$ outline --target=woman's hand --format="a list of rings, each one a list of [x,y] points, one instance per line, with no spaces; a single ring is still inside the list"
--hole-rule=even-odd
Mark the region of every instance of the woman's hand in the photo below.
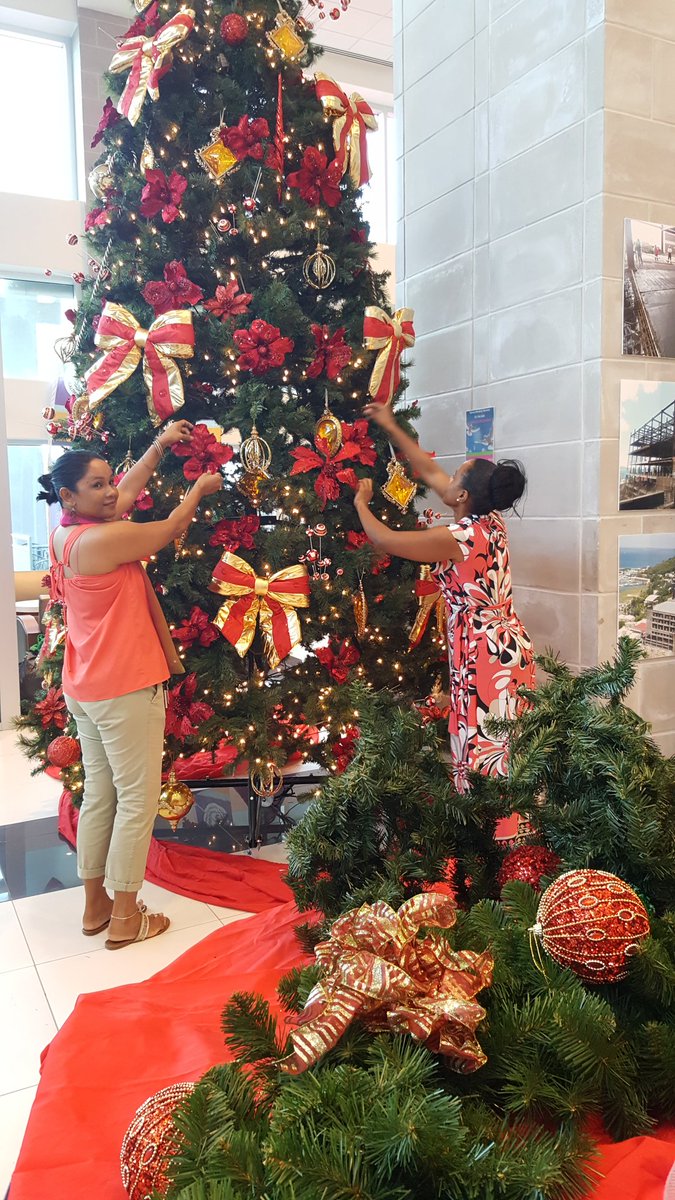
[[[391,403],[380,403],[377,402],[368,404],[364,407],[363,412],[364,416],[373,421],[382,428],[386,430],[397,426]]]
[[[220,474],[207,472],[199,476],[194,486],[198,491],[201,496],[205,496],[214,494],[221,490],[223,486],[223,481]]]
[[[371,478],[362,478],[359,481],[354,500],[355,507],[362,505],[369,507],[373,498],[373,483]]]
[[[158,439],[161,445],[167,449],[177,443],[189,443],[192,439],[192,432],[194,427],[188,420],[182,419],[181,420],[169,423],[163,431],[158,435]]]

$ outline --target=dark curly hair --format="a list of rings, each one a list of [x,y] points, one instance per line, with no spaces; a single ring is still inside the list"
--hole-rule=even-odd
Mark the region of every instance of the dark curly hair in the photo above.
[[[478,516],[483,515],[495,510],[500,511],[517,510],[516,505],[526,491],[527,481],[522,463],[514,459],[504,459],[494,463],[486,459],[479,458],[474,460],[463,476],[463,483],[470,496],[472,513]]]
[[[52,471],[37,477],[43,490],[37,495],[36,500],[44,500],[50,505],[54,503],[61,503],[60,488],[66,488],[71,491],[75,491],[79,482],[86,474],[91,462],[99,460],[101,456],[86,450],[70,450],[62,454],[53,466]]]

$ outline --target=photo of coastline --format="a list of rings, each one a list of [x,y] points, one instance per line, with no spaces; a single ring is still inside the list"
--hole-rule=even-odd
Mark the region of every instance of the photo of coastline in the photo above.
[[[621,511],[665,509],[675,508],[675,383],[638,380],[622,380],[621,387],[619,469],[619,507]]]
[[[618,629],[619,635],[629,635],[639,640],[649,658],[675,657],[675,533],[628,535],[619,538],[619,584]]]

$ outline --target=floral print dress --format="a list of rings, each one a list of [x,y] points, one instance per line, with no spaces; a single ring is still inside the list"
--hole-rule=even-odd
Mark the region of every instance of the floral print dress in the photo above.
[[[467,771],[478,771],[484,774],[505,775],[508,769],[508,745],[506,739],[492,737],[484,727],[489,716],[514,718],[527,702],[516,691],[521,686],[534,687],[534,660],[531,640],[514,610],[507,533],[502,517],[495,512],[483,516],[469,516],[447,527],[460,545],[462,561],[438,563],[433,572],[446,602],[450,692],[450,713],[449,728],[454,780],[458,790],[464,792],[468,789]]]

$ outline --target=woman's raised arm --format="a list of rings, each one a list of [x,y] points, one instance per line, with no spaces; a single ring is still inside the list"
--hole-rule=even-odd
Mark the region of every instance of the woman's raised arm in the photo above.
[[[377,549],[412,561],[426,563],[452,561],[461,561],[462,554],[459,544],[447,527],[416,531],[400,531],[392,529],[373,515],[369,508],[373,494],[373,485],[371,479],[361,479],[355,497],[354,503],[363,528],[369,539]]]

